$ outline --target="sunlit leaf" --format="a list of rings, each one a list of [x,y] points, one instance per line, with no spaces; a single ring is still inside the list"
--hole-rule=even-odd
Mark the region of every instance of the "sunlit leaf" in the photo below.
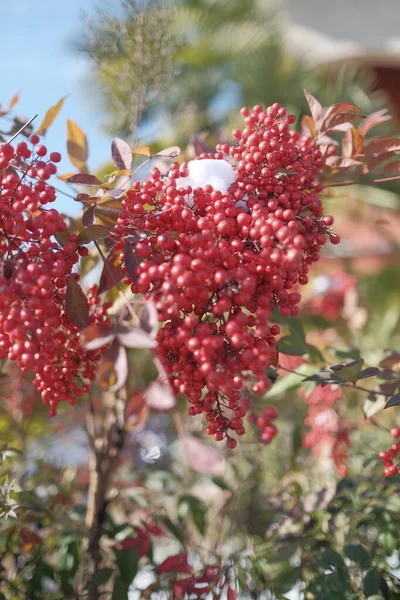
[[[126,349],[115,339],[100,360],[98,367],[98,376],[97,378],[100,388],[104,390],[117,391],[125,384],[128,373],[128,364],[126,352]]]
[[[180,154],[181,150],[178,146],[173,146],[160,151],[155,154],[154,156],[164,157],[173,158],[177,157]]]
[[[67,149],[70,162],[81,172],[87,171],[86,163],[88,156],[88,147],[86,137],[81,128],[72,120],[68,118],[67,123]]]
[[[115,138],[112,142],[111,149],[112,159],[117,168],[124,170],[128,170],[128,174],[130,174],[130,169],[132,162],[132,152],[129,145],[123,140],[119,138]]]
[[[41,136],[44,135],[52,124],[62,108],[65,100],[69,96],[67,95],[62,98],[46,112],[45,116],[36,133]]]
[[[146,157],[150,158],[151,154],[150,147],[148,146],[141,146],[132,150],[130,151],[134,154],[141,155],[147,156]]]
[[[120,257],[120,251],[114,247],[110,251],[106,258],[105,264],[104,264],[99,284],[98,295],[110,289],[120,282],[123,278],[125,274],[122,270],[122,267]]]
[[[16,105],[19,102],[20,98],[21,91],[18,91],[12,98],[9,105],[8,110],[8,111],[12,111],[12,110]]]
[[[323,118],[325,113],[325,109],[322,106],[316,99],[315,97],[311,95],[308,91],[304,89],[304,93],[312,115],[317,130],[319,129],[319,125]]]

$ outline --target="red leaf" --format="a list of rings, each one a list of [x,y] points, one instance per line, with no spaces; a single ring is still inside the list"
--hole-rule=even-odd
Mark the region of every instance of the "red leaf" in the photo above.
[[[209,444],[207,444],[197,438],[189,436],[185,436],[182,440],[184,454],[191,468],[198,472],[211,475],[222,475],[225,469],[225,460],[222,454],[214,447]]]
[[[236,589],[233,589],[229,586],[228,585],[227,592],[227,600],[237,600],[238,597]]]
[[[192,573],[188,563],[187,553],[181,553],[176,555],[171,556],[166,559],[156,568],[156,572],[160,574],[172,572],[177,573]]]
[[[79,329],[83,329],[89,325],[89,306],[87,298],[79,284],[71,277],[70,277],[67,284],[65,304],[67,316],[74,325]]]
[[[125,384],[128,374],[128,362],[125,348],[119,344],[118,340],[114,340],[101,359],[98,366],[98,381],[100,388],[104,390],[117,391]]]
[[[384,109],[375,112],[365,118],[359,125],[358,130],[361,135],[365,137],[371,128],[381,123],[391,119],[392,117],[386,114],[388,109]]]
[[[324,134],[335,129],[336,127],[345,123],[351,122],[358,119],[362,119],[364,117],[360,114],[348,113],[338,113],[333,115],[323,120],[320,129],[320,133]]]
[[[326,111],[324,120],[325,120],[333,115],[335,115],[339,113],[350,112],[360,112],[359,108],[356,105],[344,102],[341,102],[334,104],[327,108]]]
[[[178,156],[180,154],[181,150],[178,146],[174,146],[165,149],[159,152],[152,156],[159,156],[163,157],[174,158]]]
[[[114,163],[118,169],[130,169],[132,162],[132,152],[129,145],[123,140],[119,138],[115,138],[112,142],[111,148],[112,158]]]
[[[101,225],[91,225],[79,233],[77,243],[79,245],[84,245],[96,240],[104,239],[110,235],[110,231],[105,227]]]
[[[368,157],[372,155],[378,155],[382,154],[386,152],[394,152],[400,150],[400,138],[396,138],[383,138],[369,144],[365,149],[365,155]]]
[[[134,326],[129,323],[121,323],[116,329],[115,331],[118,339],[123,346],[130,348],[152,348],[157,345],[156,341],[148,335],[145,331],[140,328]]]
[[[81,220],[84,227],[89,227],[94,223],[95,213],[95,205],[92,205],[87,208],[86,208],[82,214]]]
[[[153,409],[161,411],[166,411],[170,410],[175,407],[176,403],[176,399],[169,388],[165,386],[158,383],[153,383],[148,389],[145,397],[147,406]]]
[[[333,168],[352,168],[350,167],[362,169],[363,165],[362,162],[355,160],[351,158],[347,158],[340,156],[331,156],[326,159],[326,165]]]
[[[120,259],[120,251],[114,247],[112,248],[107,256],[105,264],[104,264],[99,284],[98,295],[110,289],[120,282],[123,278],[125,274],[122,270],[122,267]]]
[[[322,106],[308,91],[304,89],[304,93],[310,109],[312,117],[313,117],[316,128],[316,130],[319,130],[319,126],[325,114],[325,110]]]
[[[124,248],[124,261],[127,272],[131,278],[134,283],[137,279],[137,270],[142,260],[135,254],[132,244],[126,241]]]
[[[110,343],[113,339],[115,335],[114,330],[110,327],[106,325],[98,325],[94,324],[90,325],[80,332],[80,341],[82,346],[87,350],[95,350],[104,346]]]
[[[101,186],[102,182],[94,175],[81,173],[70,176],[66,181],[66,183],[79,185],[92,186]]]

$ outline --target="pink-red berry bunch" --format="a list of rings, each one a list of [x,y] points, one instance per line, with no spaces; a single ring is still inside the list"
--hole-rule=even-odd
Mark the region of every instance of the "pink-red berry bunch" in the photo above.
[[[0,146],[0,358],[15,361],[23,372],[31,371],[35,373],[34,384],[41,394],[44,403],[49,406],[49,414],[54,415],[59,402],[64,400],[74,405],[77,397],[89,390],[88,382],[95,378],[95,367],[98,353],[85,351],[79,344],[79,333],[66,314],[65,304],[66,288],[69,278],[80,279],[72,270],[79,259],[77,248],[77,235],[71,235],[63,247],[53,237],[66,231],[66,224],[57,210],[47,206],[56,199],[56,190],[45,182],[56,172],[56,165],[62,157],[56,152],[51,153],[46,161],[47,148],[39,142],[38,136],[34,135],[30,139],[32,150],[24,140],[14,147],[6,143]],[[107,306],[97,307],[96,289],[92,291],[89,301],[93,308],[90,318],[92,322],[105,322]]]
[[[320,251],[327,239],[337,244],[338,238],[331,231],[332,217],[324,217],[320,197],[322,187],[318,182],[318,175],[324,165],[321,153],[313,141],[290,129],[295,118],[277,103],[265,110],[260,106],[242,110],[244,129],[232,132],[236,142],[233,146],[218,145],[214,154],[201,154],[197,160],[228,161],[235,167],[234,180],[225,192],[207,184],[193,188],[176,181],[189,175],[189,164],[173,164],[167,176],[163,177],[157,168],[153,168],[150,177],[142,183],[136,182],[127,194],[115,231],[120,238],[121,258],[125,242],[131,243],[137,258],[141,261],[134,278],[128,274],[124,283],[131,284],[132,292],[143,294],[155,302],[162,326],[158,336],[158,354],[170,378],[173,388],[188,399],[190,415],[205,413],[208,424],[206,431],[217,440],[225,439],[229,448],[237,444],[231,433],[242,435],[245,431],[243,420],[246,412],[240,404],[243,390],[248,389],[255,394],[263,394],[272,384],[265,371],[277,360],[276,342],[280,327],[269,323],[272,310],[278,305],[282,316],[296,316],[301,295],[292,289],[297,283],[307,284],[309,267],[318,260]]]
[[[273,406],[265,406],[263,409],[262,416],[258,417],[257,422],[257,426],[259,433],[260,441],[264,444],[269,444],[274,438],[278,432],[277,426],[272,422],[278,418],[278,410]]]
[[[394,442],[389,450],[380,452],[379,457],[384,463],[385,467],[384,472],[385,476],[390,477],[400,473],[400,427],[396,427],[391,429],[390,433],[391,437],[398,441]]]

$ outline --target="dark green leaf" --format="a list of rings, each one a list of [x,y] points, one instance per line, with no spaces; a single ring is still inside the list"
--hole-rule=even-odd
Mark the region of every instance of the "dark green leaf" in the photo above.
[[[19,500],[23,505],[26,508],[35,512],[46,512],[46,507],[41,499],[34,493],[30,491],[23,491],[18,496]]]
[[[345,553],[351,561],[358,563],[362,566],[365,567],[369,566],[370,562],[370,558],[368,554],[364,548],[361,544],[353,544],[347,545],[344,549]]]
[[[325,568],[334,567],[339,568],[344,566],[344,562],[341,556],[336,552],[329,548],[324,551],[321,557],[320,561],[320,565]]]
[[[114,584],[112,596],[112,600],[128,600],[128,594],[130,583],[129,584],[119,577],[119,578],[116,579]]]
[[[216,476],[211,478],[214,484],[221,488],[222,490],[231,491],[231,488],[225,482],[223,478],[221,477]]]
[[[367,598],[375,594],[379,594],[381,585],[381,576],[379,572],[376,568],[371,568],[368,572],[364,579],[363,585],[365,594]]]
[[[138,556],[138,551],[136,548],[129,550],[122,550],[116,549],[115,552],[117,565],[122,579],[129,586],[137,574],[139,557]]]
[[[178,515],[180,510],[185,509],[185,505],[189,509],[194,523],[201,534],[204,534],[206,523],[205,515],[207,510],[206,507],[202,501],[194,496],[188,494],[184,494],[180,499],[178,503]]]
[[[183,534],[180,528],[172,522],[170,518],[165,515],[158,515],[157,518],[162,521],[169,531],[182,543],[184,542]]]
[[[290,355],[298,356],[302,356],[308,352],[308,347],[304,340],[297,336],[292,334],[292,335],[283,336],[277,343],[277,348],[279,352]]]
[[[103,568],[95,572],[92,578],[92,583],[97,587],[104,584],[109,580],[112,575],[114,571],[113,569],[109,568]]]

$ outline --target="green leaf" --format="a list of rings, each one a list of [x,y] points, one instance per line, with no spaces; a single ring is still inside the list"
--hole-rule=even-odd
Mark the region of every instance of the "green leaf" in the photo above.
[[[46,511],[46,507],[40,498],[34,493],[30,491],[23,491],[18,496],[19,500],[23,505],[26,508],[35,512],[41,513]]]
[[[230,487],[226,483],[222,477],[214,476],[216,477],[212,477],[211,479],[215,485],[217,485],[220,489],[228,491],[232,491]]]
[[[182,544],[184,543],[184,539],[183,534],[180,528],[172,522],[170,518],[165,515],[158,515],[157,518],[162,521],[167,528]]]
[[[394,534],[388,531],[384,531],[386,532],[381,532],[378,536],[378,541],[381,547],[382,547],[386,554],[390,555],[397,547],[397,537],[393,535]]]
[[[129,586],[131,584],[137,573],[138,567],[138,551],[136,548],[129,550],[122,550],[116,549],[115,553],[117,565],[121,576],[125,583]]]
[[[191,514],[194,523],[201,534],[204,534],[206,526],[206,521],[205,517],[206,511],[206,507],[202,501],[194,496],[188,494],[184,494],[180,499],[178,503],[178,516],[181,514],[183,518],[185,515],[185,506]]]
[[[112,575],[114,571],[113,569],[109,568],[103,568],[95,572],[92,578],[92,583],[98,587],[99,586],[104,584],[109,580]]]
[[[339,568],[344,566],[344,562],[341,556],[336,552],[329,548],[324,551],[321,557],[320,562],[321,567],[328,568],[332,567]]]
[[[379,594],[381,585],[381,576],[379,572],[376,568],[371,568],[368,572],[364,579],[363,585],[365,594],[367,598],[374,595]]]
[[[352,383],[356,383],[359,378],[364,362],[364,359],[359,359],[345,365],[340,364],[331,367],[331,370],[340,378],[347,381],[351,381]]]
[[[130,584],[126,583],[124,580],[119,577],[115,581],[113,589],[112,598],[111,600],[128,600],[128,593]]]
[[[290,355],[298,356],[302,356],[308,352],[308,346],[303,339],[293,334],[291,335],[284,336],[277,342],[277,348],[279,352]]]
[[[364,567],[368,567],[370,564],[370,557],[364,548],[361,544],[353,544],[345,546],[344,550],[349,559],[359,564]]]
[[[324,362],[324,358],[322,354],[319,349],[315,346],[310,344],[308,344],[308,350],[309,360],[313,363],[322,363]]]
[[[93,241],[107,238],[110,234],[110,230],[101,225],[91,225],[80,232],[78,236],[77,244],[82,245],[87,244]]]

